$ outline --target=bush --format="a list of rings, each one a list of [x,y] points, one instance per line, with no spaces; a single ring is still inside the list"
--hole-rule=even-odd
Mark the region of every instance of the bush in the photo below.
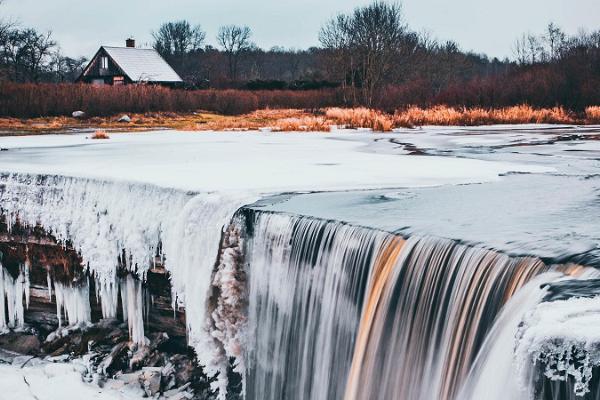
[[[238,115],[264,108],[289,108],[310,109],[340,105],[343,96],[333,90],[292,91],[286,90],[267,91],[225,90],[194,90],[172,89],[158,86],[146,85],[111,86],[96,86],[84,84],[32,84],[0,83],[0,116],[23,118],[50,116],[70,116],[74,110],[84,110],[88,116],[106,116],[120,113],[173,112],[188,112],[203,110],[229,115]]]

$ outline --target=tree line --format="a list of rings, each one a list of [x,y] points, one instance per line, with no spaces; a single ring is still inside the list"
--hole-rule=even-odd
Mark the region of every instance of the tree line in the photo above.
[[[600,102],[600,30],[569,35],[552,22],[540,35],[525,34],[514,42],[514,58],[502,60],[463,50],[456,42],[435,40],[429,33],[413,31],[403,16],[401,4],[375,0],[371,5],[359,7],[349,13],[342,13],[325,22],[319,33],[319,46],[300,50],[277,47],[266,50],[259,47],[252,41],[252,30],[246,26],[228,25],[221,27],[212,41],[215,45],[208,44],[208,34],[199,26],[185,20],[166,22],[152,32],[153,46],[183,78],[188,88],[232,88],[254,90],[290,89],[296,90],[338,88],[346,104],[390,108],[405,104],[428,105],[442,103],[456,105],[501,106],[522,103],[543,106],[563,105],[575,109]],[[71,58],[63,55],[50,33],[43,33],[0,20],[0,79],[22,82],[69,82],[76,78],[87,61],[83,58]]]

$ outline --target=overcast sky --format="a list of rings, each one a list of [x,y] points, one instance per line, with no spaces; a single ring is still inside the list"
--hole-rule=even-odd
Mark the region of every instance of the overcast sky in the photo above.
[[[227,24],[244,24],[250,26],[254,33],[253,39],[259,47],[268,48],[278,45],[303,49],[318,44],[318,32],[322,23],[340,11],[347,12],[359,5],[368,4],[369,0],[139,0],[111,0],[91,1],[69,0],[6,0],[0,9],[0,16],[10,18],[26,26],[32,26],[41,30],[51,30],[66,55],[91,57],[100,45],[123,45],[127,36],[133,36],[141,43],[151,43],[151,33],[164,21],[186,19],[195,24],[199,23],[207,33],[208,42],[214,44],[218,27]],[[541,32],[549,21],[554,21],[569,33],[575,33],[579,28],[600,29],[600,0],[404,0],[403,5],[406,19],[412,29],[429,31],[438,39],[458,41],[462,49],[486,53],[491,56],[512,57],[512,46],[516,38],[525,32]]]

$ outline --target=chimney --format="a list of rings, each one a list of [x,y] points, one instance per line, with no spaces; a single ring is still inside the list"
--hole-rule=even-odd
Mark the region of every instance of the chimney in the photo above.
[[[126,47],[129,48],[135,48],[135,40],[131,38],[128,38],[126,41]]]

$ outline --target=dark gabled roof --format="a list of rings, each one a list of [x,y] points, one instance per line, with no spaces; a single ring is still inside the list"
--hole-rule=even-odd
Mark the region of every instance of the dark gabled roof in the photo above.
[[[155,49],[144,49],[123,47],[119,47],[101,46],[122,71],[134,82],[167,82],[172,83],[183,82],[179,76],[163,58],[159,54]]]

